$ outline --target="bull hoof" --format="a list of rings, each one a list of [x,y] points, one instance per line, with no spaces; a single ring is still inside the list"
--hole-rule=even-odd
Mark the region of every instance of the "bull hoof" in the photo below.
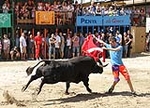
[[[87,92],[92,93],[92,90],[90,89],[87,90],[89,91]]]
[[[69,95],[69,92],[65,92],[65,95]]]
[[[23,86],[21,90],[23,93],[26,89],[26,86]]]

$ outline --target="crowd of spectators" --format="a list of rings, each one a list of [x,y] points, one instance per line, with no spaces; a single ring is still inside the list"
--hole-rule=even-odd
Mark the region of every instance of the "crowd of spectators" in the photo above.
[[[13,60],[17,59],[21,60],[34,59],[46,58],[48,59],[69,58],[81,55],[81,47],[85,38],[92,33],[84,33],[86,32],[80,33],[73,33],[75,32],[69,30],[65,31],[60,31],[56,29],[56,31],[52,33],[53,32],[48,32],[45,37],[43,32],[37,32],[37,33],[41,38],[40,52],[39,50],[40,54],[35,57],[36,53],[35,37],[33,33],[32,35],[31,31],[21,33],[19,32],[15,33],[15,45],[16,46],[12,47],[10,38],[7,34],[3,34],[3,37],[1,38],[0,45],[0,56],[2,60]],[[78,3],[77,1],[73,4],[72,2],[68,1],[64,1],[62,2],[58,1],[54,1],[54,3],[46,2],[39,2],[35,3],[34,0],[29,0],[26,2],[19,2],[15,3],[14,8],[15,14],[17,19],[34,19],[35,15],[35,11],[55,11],[56,13],[56,20],[57,24],[62,24],[63,20],[69,19],[72,23],[75,18],[76,15],[84,15],[91,16],[89,15],[108,16],[112,16],[129,15],[132,17],[131,20],[134,25],[136,25],[143,24],[145,19],[145,9],[143,8],[139,8],[135,7],[129,8],[127,7],[114,5],[104,6],[100,3],[97,3],[91,2],[90,6],[85,7]],[[116,36],[118,42],[124,46],[124,57],[130,57],[130,50],[132,49],[131,42],[132,44],[132,39],[133,37],[129,31],[122,32],[118,31],[114,31],[112,32],[103,30],[106,32],[100,31],[102,32],[95,32],[94,35],[102,39],[106,42],[108,42],[109,37],[114,36]],[[1,6],[3,14],[4,13],[8,13],[11,8],[9,0],[5,0],[5,3]],[[97,42],[94,43],[100,46]]]
[[[93,34],[91,32],[87,33],[74,33],[69,29],[65,32],[58,29],[56,29],[55,32],[47,32],[47,33],[44,37],[44,34],[40,31],[39,30],[35,36],[29,31],[26,31],[26,30],[21,33],[15,34],[17,35],[15,38],[15,45],[16,46],[12,47],[11,42],[7,34],[4,34],[1,40],[0,47],[1,56],[0,54],[1,60],[30,60],[51,59],[56,59],[69,58],[82,55],[82,53],[81,48],[85,38],[90,35],[95,35],[96,37],[101,39],[107,43],[109,42],[109,38],[113,36],[115,36],[117,40],[117,42],[121,44],[123,46],[124,50],[123,56],[126,57],[130,57],[130,53],[132,48],[132,43],[133,37],[130,32],[129,30],[121,33],[119,30],[113,31],[112,31],[109,29],[99,32],[97,31]],[[95,40],[93,40],[95,44],[99,47],[102,47],[100,43]],[[106,57],[109,57],[108,53],[106,53]]]
[[[60,2],[61,1],[54,1],[53,3],[47,2],[34,2],[34,0],[29,0],[26,2],[24,1],[15,3],[14,8],[15,14],[18,20],[19,19],[31,19],[35,18],[35,11],[55,11],[56,15],[56,24],[62,24],[63,20],[67,20],[71,22],[75,19],[76,15],[88,15],[109,16],[115,16],[130,15],[133,25],[144,25],[145,23],[146,14],[145,12],[145,8],[141,7],[137,7],[133,6],[134,7],[119,6],[115,4],[107,5],[106,6],[101,3],[97,3],[93,2],[88,6],[83,6],[83,5],[78,3],[78,1],[77,1],[74,3],[70,2],[69,0]],[[4,4],[1,6],[4,13],[7,13],[10,9],[11,8],[9,0],[5,0]]]

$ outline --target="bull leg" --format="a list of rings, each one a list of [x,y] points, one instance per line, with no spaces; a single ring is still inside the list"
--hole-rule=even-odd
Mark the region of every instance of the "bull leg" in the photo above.
[[[85,84],[86,90],[90,93],[92,93],[92,91],[89,87],[88,80],[89,82],[89,78],[87,78],[87,79],[83,81],[84,86]]]
[[[66,89],[65,94],[67,94],[68,96],[69,92],[68,91],[70,86],[70,82],[66,82]]]
[[[25,86],[23,86],[23,88],[21,89],[22,90],[22,92],[25,91],[29,85],[33,80],[36,80],[37,78],[39,78],[39,76],[36,75],[31,76],[30,80],[28,82]],[[41,76],[40,77],[41,77]]]
[[[45,83],[44,79],[42,79],[42,81],[39,87],[36,91],[38,93],[34,93],[38,95],[41,91],[42,88]]]

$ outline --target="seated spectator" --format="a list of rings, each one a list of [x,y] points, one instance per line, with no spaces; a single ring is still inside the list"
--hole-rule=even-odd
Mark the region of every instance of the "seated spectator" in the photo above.
[[[4,4],[2,6],[3,13],[8,13],[8,12],[10,9],[10,5],[8,0],[6,0]]]
[[[11,60],[19,60],[20,58],[20,53],[17,47],[15,46],[10,52]]]

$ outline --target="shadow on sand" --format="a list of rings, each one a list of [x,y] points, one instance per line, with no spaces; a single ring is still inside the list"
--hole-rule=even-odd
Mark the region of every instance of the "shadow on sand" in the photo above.
[[[104,97],[117,96],[121,95],[119,96],[126,96],[141,97],[150,97],[150,93],[142,93],[134,95],[130,93],[132,92],[123,91],[125,92],[115,92],[111,94],[103,93],[99,93],[85,94],[79,94],[75,96],[66,98],[55,99],[47,100],[48,103],[44,104],[44,106],[56,104],[59,104],[73,102],[77,102],[91,100],[97,98]]]

